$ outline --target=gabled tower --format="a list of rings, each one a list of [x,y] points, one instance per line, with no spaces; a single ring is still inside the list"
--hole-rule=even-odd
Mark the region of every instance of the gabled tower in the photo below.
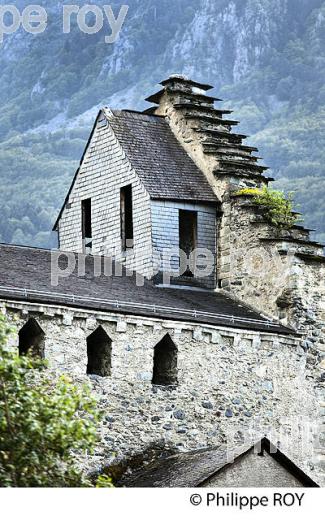
[[[83,157],[55,226],[58,231],[60,250],[112,257],[129,269],[149,278],[155,278],[156,283],[199,287],[212,290],[216,288],[216,219],[220,205],[218,199],[202,171],[195,164],[175,137],[164,117],[129,111],[111,110],[104,107],[99,113]],[[193,266],[197,249],[210,252],[209,270],[202,273]]]

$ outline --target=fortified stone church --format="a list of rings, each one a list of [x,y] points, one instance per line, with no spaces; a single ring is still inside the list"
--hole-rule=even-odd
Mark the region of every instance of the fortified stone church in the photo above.
[[[230,111],[214,107],[218,100],[209,94],[212,87],[175,75],[162,82],[160,91],[146,99],[153,105],[144,112],[104,108],[99,112],[84,153],[55,226],[59,242],[59,252],[7,245],[0,245],[0,306],[17,327],[14,348],[47,358],[52,370],[69,374],[78,384],[89,380],[105,413],[101,434],[103,439],[95,454],[84,462],[92,471],[114,461],[127,460],[157,446],[171,455],[124,478],[126,485],[297,485],[324,485],[325,436],[324,429],[325,405],[325,311],[323,246],[311,240],[309,230],[300,225],[281,230],[269,221],[264,210],[244,188],[260,188],[272,182],[254,154],[258,150],[244,143],[245,137],[232,130],[238,123],[230,119]],[[254,458],[251,448],[260,440],[258,452]],[[228,465],[229,453],[233,453],[234,465]],[[273,456],[271,446],[281,449]]]

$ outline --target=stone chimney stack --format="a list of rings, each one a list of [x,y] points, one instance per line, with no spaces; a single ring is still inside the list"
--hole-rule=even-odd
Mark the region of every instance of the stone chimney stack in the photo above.
[[[232,111],[215,108],[214,103],[222,100],[211,96],[207,93],[214,87],[206,84],[198,83],[180,75],[173,75],[161,83],[163,89],[145,100],[158,106],[149,108],[146,112],[166,117],[174,134],[200,169],[205,173],[217,196],[221,200],[231,192],[242,187],[259,187],[267,184],[271,179],[265,177],[263,173],[267,168],[258,164],[258,157],[251,155],[258,149],[242,144],[246,136],[234,133],[231,129],[239,123],[228,118]]]

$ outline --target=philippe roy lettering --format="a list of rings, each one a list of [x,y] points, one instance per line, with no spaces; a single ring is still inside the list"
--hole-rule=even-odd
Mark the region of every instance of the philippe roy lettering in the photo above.
[[[127,5],[122,5],[116,18],[111,5],[98,6],[93,4],[81,7],[77,5],[63,5],[63,34],[69,34],[73,24],[77,26],[81,32],[90,35],[95,34],[103,30],[108,31],[104,38],[106,43],[114,43],[117,39],[127,15],[129,9]],[[0,44],[2,44],[5,36],[12,35],[21,28],[26,32],[35,35],[43,33],[46,29],[48,24],[48,14],[44,7],[37,5],[30,5],[21,11],[14,5],[5,5],[0,7]]]
[[[207,493],[206,505],[210,506],[214,505],[218,507],[231,507],[238,508],[241,510],[247,508],[251,510],[257,507],[266,507],[270,506],[279,507],[284,507],[301,506],[305,493],[274,493],[272,497],[252,495],[253,496],[246,495],[242,495],[232,492],[224,495],[220,493]]]

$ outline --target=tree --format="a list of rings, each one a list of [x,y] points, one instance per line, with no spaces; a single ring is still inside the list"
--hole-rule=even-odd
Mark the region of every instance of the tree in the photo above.
[[[97,439],[97,426],[99,419],[99,413],[96,408],[96,401],[92,396],[88,387],[76,388],[66,376],[56,377],[47,369],[44,361],[25,356],[19,357],[18,350],[9,346],[9,340],[13,330],[0,311],[0,487],[84,487],[92,485],[76,466],[76,455],[84,450],[92,450]]]

